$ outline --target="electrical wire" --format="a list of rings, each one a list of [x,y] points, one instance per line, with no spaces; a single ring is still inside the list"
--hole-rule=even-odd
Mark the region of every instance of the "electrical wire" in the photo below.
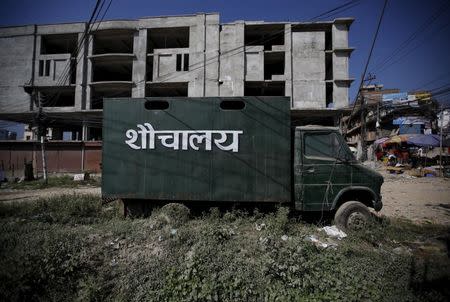
[[[97,3],[87,24],[84,32],[73,55],[75,58],[75,67],[78,64],[80,59],[84,57],[84,54],[79,52],[86,44],[86,37],[88,40],[93,38],[90,35],[94,24],[98,17],[105,3],[105,0],[97,0]],[[61,88],[64,86],[67,87],[66,83],[70,75],[71,75],[70,71],[70,67],[72,63],[72,59],[69,59],[66,65],[67,72],[61,74],[58,81],[56,86],[52,86],[52,90],[54,87]],[[46,102],[46,107],[51,107],[56,104],[62,92],[63,91],[56,91],[52,96],[51,100],[47,104]],[[112,0],[111,0],[108,6],[103,15],[101,22],[108,9],[111,4]],[[100,7],[97,11],[97,9],[100,4]],[[99,24],[96,28],[98,29]]]
[[[361,79],[358,89],[357,95],[356,95],[352,109],[348,120],[347,121],[347,127],[344,129],[347,129],[349,123],[352,117],[353,112],[356,106],[358,98],[361,92],[367,70],[370,63],[370,61],[375,45],[379,32],[385,12],[388,1],[389,0],[384,0],[383,8],[382,9],[378,22],[376,30],[368,56]]]
[[[407,52],[402,53],[400,57],[399,56],[396,60],[389,64],[385,64],[383,67],[378,69],[378,73],[381,73],[390,68],[394,66],[400,62],[404,60],[412,53],[417,50],[426,45],[429,45],[429,41],[428,43],[424,42],[428,39],[430,41],[436,38],[440,32],[447,28],[450,24],[450,22],[449,22],[445,24],[445,25],[438,28],[433,32],[430,34],[426,36],[414,47],[408,50],[406,48],[403,50]]]
[[[380,70],[382,70],[385,66],[389,66],[388,63],[397,57],[406,50],[409,45],[421,35],[425,34],[428,29],[438,20],[440,16],[444,14],[450,7],[450,3],[446,2],[434,13],[423,23],[405,40],[393,51],[385,58],[374,67],[373,72]],[[405,55],[402,55],[401,58],[405,58]],[[412,48],[415,49],[417,48]]]
[[[382,9],[378,22],[375,34],[374,35],[371,47],[365,66],[364,71],[362,75],[357,95],[351,112],[348,120],[347,121],[347,126],[344,128],[347,133],[349,123],[357,102],[357,98],[360,94],[361,90],[370,61],[375,45],[385,12],[388,0],[384,0],[383,8]],[[329,206],[328,196],[328,192],[333,189],[333,185],[332,181],[336,165],[340,162],[340,159],[336,158],[330,171],[329,178],[327,182],[327,187],[323,197],[320,221],[321,222],[323,218],[324,208],[325,205]],[[343,144],[340,144],[337,154],[337,157],[341,154]]]

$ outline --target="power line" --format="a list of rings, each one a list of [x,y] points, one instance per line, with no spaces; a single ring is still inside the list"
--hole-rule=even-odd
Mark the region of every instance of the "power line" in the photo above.
[[[398,56],[407,49],[408,46],[421,35],[424,34],[433,23],[450,8],[450,3],[445,3],[423,23],[405,40],[393,51],[383,60],[374,67],[373,71],[382,70],[387,66],[391,66],[396,63],[388,65],[388,63],[395,59]],[[399,58],[401,59],[405,57],[405,54]],[[413,50],[414,50],[418,47],[414,47]],[[443,28],[441,27],[440,31]]]
[[[425,39],[426,41],[428,37],[431,37],[431,40],[436,38],[438,33],[442,31],[448,26],[450,25],[450,22],[439,28],[429,35],[423,38],[420,43],[414,47],[408,50],[406,50],[406,52],[402,54],[403,55],[390,64],[385,65],[384,67],[379,70],[379,74],[380,73],[390,68],[400,62],[404,60],[412,53],[423,46],[428,45],[428,43],[425,43]]]
[[[80,57],[80,51],[86,44],[86,39],[89,35],[92,29],[93,23],[98,17],[105,2],[104,0],[98,0],[95,7],[87,24],[86,25],[85,30],[82,36],[79,40],[76,48],[73,52],[71,57],[68,61],[62,73],[61,74],[55,87],[61,87],[65,86],[66,82],[69,78],[71,74],[72,56],[75,57],[75,62],[74,66],[77,66],[79,59],[83,57],[82,53]],[[52,96],[50,100],[48,100],[48,104],[46,103],[47,106],[50,107],[55,104],[61,95],[61,91],[56,91]],[[99,4],[100,8],[98,10]]]
[[[441,81],[450,75],[450,71],[446,71],[445,73],[441,74],[440,75],[425,83],[421,84],[412,90],[412,91],[419,90],[428,86],[428,85],[432,85],[430,84]]]
[[[104,4],[104,0],[97,0],[96,4],[88,22],[85,28],[85,30],[81,38],[77,44],[77,46],[73,53],[73,56],[77,59],[80,50],[82,46],[85,42],[85,39],[88,34],[89,33],[91,24],[93,20],[96,20],[100,11]],[[69,60],[64,69],[58,80],[57,85],[58,86],[64,83],[65,83],[65,77],[66,69],[70,71],[70,61],[72,60]],[[101,5],[100,10],[98,10],[100,3],[102,3]],[[63,82],[61,79],[64,78]],[[95,15],[95,19],[94,18]]]
[[[361,0],[351,0],[353,1],[349,1],[335,8],[329,10],[316,16],[309,20],[316,20],[322,18],[328,18],[335,15],[339,13],[355,6],[359,4]]]
[[[346,130],[347,132],[348,125],[351,119],[357,103],[358,98],[361,92],[361,89],[363,85],[365,77],[375,45],[379,32],[383,18],[387,4],[388,0],[384,0],[384,2],[383,6],[377,26],[375,34],[372,43],[371,47],[365,66],[360,82],[357,94],[355,98],[353,106],[349,117],[347,121]]]

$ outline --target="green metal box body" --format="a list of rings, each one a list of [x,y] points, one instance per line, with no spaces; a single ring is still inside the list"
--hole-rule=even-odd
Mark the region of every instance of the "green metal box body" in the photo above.
[[[216,201],[245,202],[291,202],[291,180],[292,170],[290,114],[290,102],[288,97],[251,97],[229,98],[212,97],[202,98],[166,98],[137,98],[108,99],[104,101],[103,119],[102,195],[106,198],[139,199],[166,201]],[[146,109],[157,103],[168,104],[166,109]],[[222,105],[234,103],[245,105],[240,109],[228,108]]]

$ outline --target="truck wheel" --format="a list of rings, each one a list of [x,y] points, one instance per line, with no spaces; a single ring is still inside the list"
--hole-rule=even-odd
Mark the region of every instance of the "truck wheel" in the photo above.
[[[347,230],[360,230],[364,228],[367,224],[371,217],[368,207],[360,202],[356,201],[348,201],[341,205],[336,212],[334,220],[336,225],[340,228]]]

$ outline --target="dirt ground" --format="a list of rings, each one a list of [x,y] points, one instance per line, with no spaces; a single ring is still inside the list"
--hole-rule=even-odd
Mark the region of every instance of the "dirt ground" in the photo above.
[[[446,225],[450,225],[450,179],[435,177],[414,177],[404,174],[396,175],[380,171],[383,175],[385,179],[382,188],[383,204],[383,208],[380,212],[382,215],[405,218],[418,223],[437,223]]]
[[[102,190],[98,187],[89,187],[65,188],[60,188],[54,187],[36,190],[12,190],[0,189],[0,202],[25,201],[29,201],[37,199],[43,197],[49,197],[54,195],[75,194],[91,194],[100,195]]]
[[[380,171],[385,176],[385,181],[382,187],[383,207],[380,214],[384,216],[405,218],[413,221],[417,223],[434,223],[450,225],[450,179],[431,177],[417,178],[402,174],[398,175],[389,174],[384,171]],[[43,197],[60,194],[91,194],[100,195],[100,188],[90,187],[79,187],[77,188],[49,188],[37,190],[0,190],[0,202],[9,201],[27,201]]]

